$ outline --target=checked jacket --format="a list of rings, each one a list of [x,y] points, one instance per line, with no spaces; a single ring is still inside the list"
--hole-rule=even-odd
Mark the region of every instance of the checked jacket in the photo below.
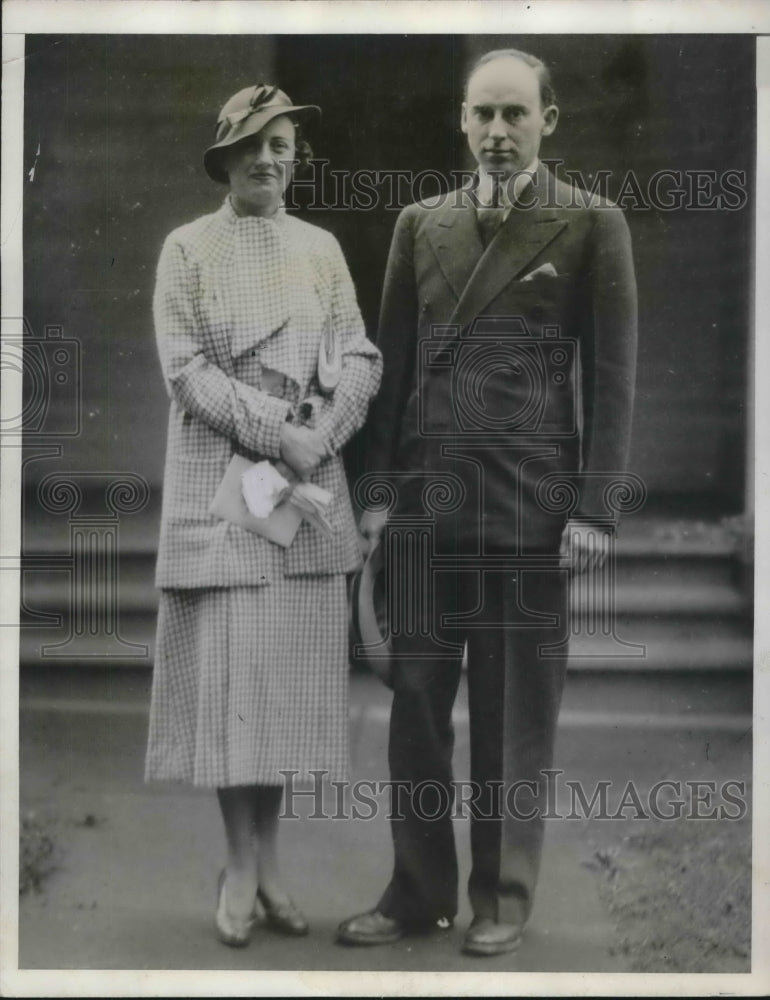
[[[281,211],[271,219],[238,216],[227,199],[218,211],[174,230],[165,241],[159,261],[153,307],[157,343],[164,380],[171,400],[156,585],[164,589],[268,584],[274,561],[273,543],[209,514],[209,505],[235,451],[255,459],[278,459],[281,424],[307,411],[332,453],[311,479],[334,494],[330,517],[335,535],[329,541],[304,522],[285,556],[284,573],[289,576],[345,573],[357,568],[361,559],[340,449],[362,424],[381,377],[380,353],[366,337],[353,286],[341,249],[333,235]],[[339,383],[331,397],[320,396],[316,379],[319,342],[328,323],[340,341],[343,367]]]

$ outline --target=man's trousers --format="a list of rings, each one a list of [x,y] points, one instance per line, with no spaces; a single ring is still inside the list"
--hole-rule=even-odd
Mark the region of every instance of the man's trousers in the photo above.
[[[530,915],[540,864],[548,783],[565,672],[568,631],[567,576],[555,554],[545,557],[543,568],[433,571],[421,608],[393,613],[393,590],[403,584],[405,566],[391,565],[389,572],[391,638],[394,655],[394,694],[390,721],[389,762],[394,796],[391,825],[395,854],[394,873],[378,907],[386,915],[417,925],[456,915],[458,874],[452,822],[456,810],[452,766],[454,739],[452,711],[460,679],[463,643],[467,642],[467,672],[470,722],[471,773],[462,795],[470,810],[472,866],[468,889],[474,915],[523,924]]]

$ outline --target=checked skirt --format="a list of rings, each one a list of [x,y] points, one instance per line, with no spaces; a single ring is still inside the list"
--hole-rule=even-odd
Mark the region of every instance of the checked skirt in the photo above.
[[[264,784],[283,785],[282,770],[296,770],[300,781],[311,770],[328,770],[331,780],[344,780],[348,773],[348,686],[346,586],[344,574],[285,578],[279,571],[268,585],[186,590],[164,590],[161,594],[145,776],[146,780],[179,780],[206,787]]]

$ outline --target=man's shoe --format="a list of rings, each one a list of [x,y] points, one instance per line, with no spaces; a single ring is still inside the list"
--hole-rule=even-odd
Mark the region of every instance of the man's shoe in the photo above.
[[[515,950],[520,943],[522,930],[521,925],[505,923],[499,923],[488,917],[475,917],[472,922],[466,934],[462,949],[464,953],[477,956],[492,956],[507,953]]]
[[[364,913],[356,915],[342,922],[338,927],[336,939],[337,943],[352,945],[374,945],[392,943],[408,935],[428,935],[432,933],[449,929],[453,926],[453,920],[445,917],[434,920],[423,920],[408,922],[386,916],[376,908]]]
[[[340,943],[350,945],[378,945],[392,943],[404,937],[408,932],[408,928],[405,923],[395,918],[389,917],[375,909],[364,913],[356,915],[342,922],[338,927],[336,940]]]

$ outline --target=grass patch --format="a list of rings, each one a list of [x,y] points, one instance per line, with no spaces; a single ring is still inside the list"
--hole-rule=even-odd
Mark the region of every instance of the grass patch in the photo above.
[[[52,820],[43,820],[32,811],[21,816],[20,827],[19,887],[19,896],[32,892],[39,892],[45,879],[56,868],[56,843],[53,830],[54,824]]]
[[[614,931],[613,953],[624,956],[632,972],[744,973],[750,971],[751,925],[751,828],[749,816],[739,821],[676,820],[646,822],[644,831],[627,834],[614,843],[595,850],[589,866],[599,874],[599,893],[613,919]]]

